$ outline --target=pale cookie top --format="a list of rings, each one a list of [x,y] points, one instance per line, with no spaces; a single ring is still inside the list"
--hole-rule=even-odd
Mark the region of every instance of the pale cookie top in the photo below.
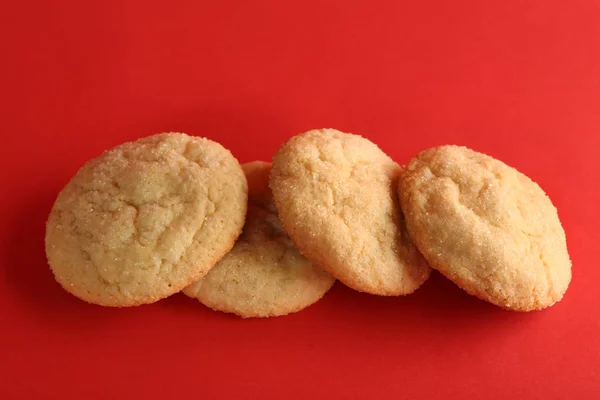
[[[267,186],[270,163],[254,162],[242,165],[249,183],[249,199],[256,204],[249,206],[247,219],[242,234],[231,251],[204,277],[184,290],[187,295],[197,299],[210,308],[220,311],[236,314],[243,317],[266,317],[279,316],[298,311],[316,302],[331,288],[335,281],[331,275],[316,267],[298,252],[280,224],[272,204],[268,204],[270,197]]]
[[[396,191],[397,181],[402,169],[373,143],[361,136],[344,133],[331,129],[310,131],[294,137],[281,146],[274,156],[270,183],[281,221],[295,244],[304,255],[348,286],[356,290],[380,295],[399,295],[414,292],[430,275],[430,268],[412,243],[405,229]]]
[[[404,172],[399,189],[409,233],[429,263],[468,292],[492,303],[508,309],[525,311],[544,308],[561,299],[571,281],[571,262],[568,255],[565,234],[554,206],[540,187],[525,175],[497,160],[463,147],[443,146],[424,151],[411,161]]]
[[[243,226],[247,208],[247,182],[239,164],[230,152],[217,143],[207,139],[172,133],[155,135],[121,145],[86,163],[59,194],[47,222],[46,249],[48,260],[58,282],[68,291],[86,301],[107,306],[127,306],[153,302],[177,292],[202,276],[225,254],[231,249]]]

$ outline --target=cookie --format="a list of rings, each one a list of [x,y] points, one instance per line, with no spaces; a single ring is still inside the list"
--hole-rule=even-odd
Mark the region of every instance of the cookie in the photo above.
[[[47,222],[45,242],[48,261],[57,281],[69,292],[87,302],[105,306],[131,306],[154,302],[177,292],[201,277],[232,248],[243,227],[247,209],[247,182],[239,163],[230,152],[217,143],[209,140],[177,133],[165,133],[151,136],[117,146],[85,164],[58,195]]]
[[[524,311],[538,310],[550,306],[562,298],[571,281],[571,265],[564,232],[555,207],[541,188],[528,177],[498,160],[464,147],[442,146],[423,151],[407,165],[399,185],[399,193],[409,232],[417,246],[433,268],[439,271],[470,294],[509,310]]]
[[[323,297],[336,280],[302,256],[284,231],[276,215],[268,190],[269,163],[255,162],[243,165],[249,184],[249,199],[256,202],[249,205],[246,223],[242,234],[231,251],[203,278],[182,291],[190,297],[195,298],[205,305],[215,310],[235,314],[244,318],[280,316],[299,311],[313,304]]]
[[[396,191],[397,183],[402,168],[372,142],[360,136],[331,129],[309,131],[291,138],[279,148],[273,158],[273,166],[270,177],[270,185],[283,226],[302,254],[346,285],[358,291],[379,295],[402,295],[411,293],[424,283],[430,274],[430,268],[412,243],[405,229]]]

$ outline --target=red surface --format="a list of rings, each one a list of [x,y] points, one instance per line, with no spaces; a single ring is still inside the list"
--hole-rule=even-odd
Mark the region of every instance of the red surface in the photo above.
[[[0,332],[0,398],[71,399],[119,398],[314,398],[501,399],[508,398],[585,399],[600,398],[600,270],[598,266],[600,110],[600,3],[596,1],[318,1],[221,1],[203,2],[59,1],[5,2],[0,11],[0,111],[4,142],[1,149],[0,314],[5,323]],[[268,320],[242,320],[208,310],[180,294],[153,305],[130,309],[107,309],[85,304],[66,293],[54,281],[45,260],[43,241],[45,218],[58,191],[87,159],[123,141],[166,130],[177,130],[213,138],[230,148],[241,161],[268,159],[283,139],[315,127],[333,127],[367,136],[402,164],[425,147],[447,143],[464,144],[503,160],[536,179],[554,200],[565,227],[573,263],[573,282],[563,301],[547,311],[525,314],[505,312],[465,294],[436,273],[416,294],[402,298],[381,298],[355,293],[339,284],[321,302],[299,314]]]

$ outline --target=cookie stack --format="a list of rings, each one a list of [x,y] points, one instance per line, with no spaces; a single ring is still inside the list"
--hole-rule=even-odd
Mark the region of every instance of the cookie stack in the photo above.
[[[404,170],[373,143],[360,136],[325,128],[293,136],[276,151],[271,163],[257,162],[241,165],[230,152],[214,141],[178,133],[159,134],[119,145],[85,164],[58,195],[46,225],[46,254],[55,278],[66,290],[84,301],[104,306],[124,307],[152,303],[181,291],[213,309],[246,317],[267,317],[285,315],[306,308],[321,299],[337,280],[355,290],[376,295],[394,296],[411,294],[427,280],[433,267],[470,294],[509,310],[526,311],[543,309],[562,299],[572,277],[565,235],[554,205],[536,183],[502,162],[463,147],[443,146],[426,150],[415,157]]]

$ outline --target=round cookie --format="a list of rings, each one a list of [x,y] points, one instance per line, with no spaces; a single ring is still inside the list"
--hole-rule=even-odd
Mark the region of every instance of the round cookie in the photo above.
[[[373,143],[363,137],[330,129],[310,131],[293,137],[281,146],[273,157],[273,167],[270,177],[270,185],[283,226],[302,254],[348,286],[358,291],[379,295],[402,295],[411,293],[424,283],[430,274],[430,268],[412,243],[406,231],[396,192],[397,181],[402,169]]]
[[[247,220],[242,234],[231,251],[203,278],[186,288],[183,292],[190,297],[197,299],[205,305],[215,310],[235,314],[244,318],[280,316],[299,311],[317,302],[333,286],[335,279],[319,268],[314,266],[298,252],[280,224],[268,193],[268,178],[271,164],[262,162],[255,162],[243,165],[249,184],[249,200],[257,203],[249,205]]]
[[[210,140],[177,133],[166,133],[151,136],[119,145],[85,164],[58,195],[47,222],[45,242],[48,261],[57,281],[69,292],[87,302],[105,306],[130,306],[154,302],[177,292],[202,276],[231,249],[244,224],[247,208],[247,182],[238,161],[221,145]]]
[[[561,300],[571,280],[571,263],[567,249],[565,234],[554,206],[542,189],[528,177],[492,157],[459,146],[442,146],[423,151],[409,163],[402,176],[399,187],[399,193],[409,232],[415,243],[432,267],[439,271],[469,293],[506,309],[524,311],[543,309]]]

